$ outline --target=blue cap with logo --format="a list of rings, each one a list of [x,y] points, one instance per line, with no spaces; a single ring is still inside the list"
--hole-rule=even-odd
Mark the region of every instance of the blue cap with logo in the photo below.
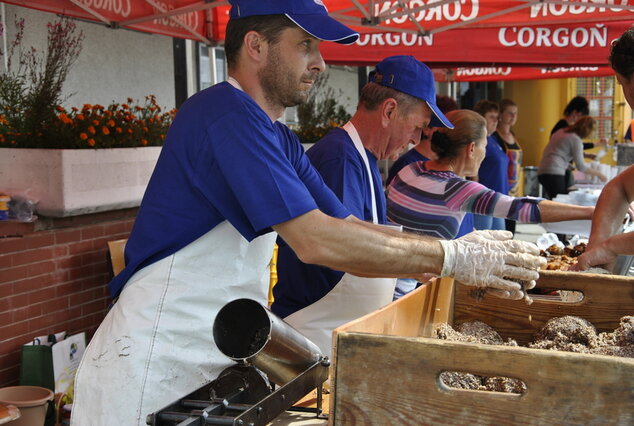
[[[228,0],[232,6],[230,13],[230,19],[238,19],[258,15],[285,15],[306,32],[319,39],[327,41],[332,41],[343,44],[352,44],[358,39],[359,34],[328,15],[328,11],[321,0]]]
[[[453,129],[453,125],[440,110],[436,104],[435,83],[433,73],[427,66],[412,56],[406,55],[398,55],[386,58],[377,64],[374,71],[370,72],[369,77],[369,81],[389,87],[420,99],[425,102],[433,112],[432,118],[430,124],[431,127],[445,127]]]

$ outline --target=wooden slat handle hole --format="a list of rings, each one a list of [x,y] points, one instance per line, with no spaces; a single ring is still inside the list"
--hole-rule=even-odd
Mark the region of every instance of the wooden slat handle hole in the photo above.
[[[520,396],[526,393],[527,389],[526,383],[522,379],[500,376],[488,377],[462,371],[445,371],[440,372],[437,382],[440,389],[444,391],[465,390],[476,390],[499,394],[512,394]]]
[[[575,290],[562,290],[548,289],[544,294],[538,293],[529,293],[530,297],[535,301],[546,302],[551,302],[561,304],[579,304],[583,302],[585,297],[583,292]]]

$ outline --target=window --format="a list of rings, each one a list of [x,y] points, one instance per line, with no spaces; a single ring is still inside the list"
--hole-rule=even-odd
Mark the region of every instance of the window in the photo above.
[[[210,47],[199,42],[199,90],[202,90],[215,84],[226,80],[227,76],[226,71],[226,61],[224,49],[219,47]]]
[[[590,115],[596,119],[597,123],[596,129],[590,138],[596,140],[603,139],[610,140],[613,134],[612,130],[613,122],[613,112],[614,104],[613,100],[614,92],[614,78],[610,77],[589,77],[585,78],[577,78],[577,95],[586,97],[589,102]]]

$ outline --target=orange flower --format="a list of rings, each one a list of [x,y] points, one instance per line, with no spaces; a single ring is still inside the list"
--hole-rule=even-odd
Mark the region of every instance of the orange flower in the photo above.
[[[80,138],[81,140],[85,140],[89,137],[88,136],[87,134],[82,132],[81,134],[80,132]]]
[[[133,103],[134,99],[129,97],[127,99],[128,104],[129,103]]]
[[[145,133],[149,132],[149,129],[147,127],[144,127],[142,128],[143,132],[147,132]]]
[[[77,112],[80,110],[76,107],[73,107],[71,108],[73,112]]]
[[[60,120],[61,121],[66,124],[70,124],[72,123],[72,119],[69,118],[66,113],[61,113],[58,117]]]
[[[80,113],[81,114],[77,114],[76,117],[78,120],[82,121],[86,118],[85,117],[84,115]]]
[[[122,133],[122,128],[120,127],[118,127],[114,130],[118,133]]]
[[[141,139],[141,144],[145,146],[146,145],[148,144],[148,141],[145,139]]]
[[[107,124],[109,125],[107,126],[114,127],[115,125],[115,124],[114,120],[109,120]]]
[[[92,105],[90,104],[84,104],[82,108],[83,111],[88,110],[92,108]]]
[[[103,126],[102,128],[102,132],[105,136],[106,135],[110,134],[110,130],[105,126]]]
[[[133,132],[133,130],[128,128],[127,131],[128,134],[132,134]]]
[[[56,109],[59,112],[63,112],[64,110],[64,108],[62,106],[58,105],[57,104]]]
[[[96,143],[94,139],[90,138],[87,142],[89,146],[94,147]]]
[[[94,120],[92,121],[93,125],[97,126],[98,125],[99,125],[100,122],[98,120]]]
[[[88,128],[88,132],[94,135],[95,133],[96,135],[96,131],[94,127],[93,126],[89,126]]]
[[[122,108],[126,110],[131,108],[128,106],[130,105],[125,104],[122,104]]]

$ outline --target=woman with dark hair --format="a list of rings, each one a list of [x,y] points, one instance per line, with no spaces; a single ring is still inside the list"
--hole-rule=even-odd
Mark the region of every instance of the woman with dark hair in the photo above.
[[[432,148],[438,156],[437,160],[413,163],[403,168],[393,180],[388,190],[387,203],[389,221],[402,225],[405,230],[447,239],[455,237],[463,215],[468,212],[510,219],[526,223],[554,222],[563,220],[590,219],[595,208],[584,206],[571,206],[538,198],[524,197],[511,197],[492,190],[477,182],[467,180],[462,177],[472,175],[478,170],[485,155],[487,130],[485,119],[476,112],[468,110],[456,110],[445,114],[454,125],[454,129],[437,128],[432,137]]]
[[[553,127],[550,134],[552,135],[559,130],[573,125],[580,117],[589,115],[589,104],[586,98],[582,96],[576,96],[569,101],[563,112],[563,117]],[[593,146],[589,146],[587,149],[591,148]]]
[[[552,199],[558,194],[564,194],[568,193],[568,185],[565,174],[570,162],[574,161],[576,168],[580,171],[589,175],[598,177],[603,183],[608,179],[601,173],[588,167],[583,160],[583,146],[582,139],[586,138],[593,132],[595,125],[595,120],[589,116],[583,116],[577,120],[574,124],[566,128],[562,128],[554,133],[544,151],[538,170],[538,178],[545,190],[548,198]]]

